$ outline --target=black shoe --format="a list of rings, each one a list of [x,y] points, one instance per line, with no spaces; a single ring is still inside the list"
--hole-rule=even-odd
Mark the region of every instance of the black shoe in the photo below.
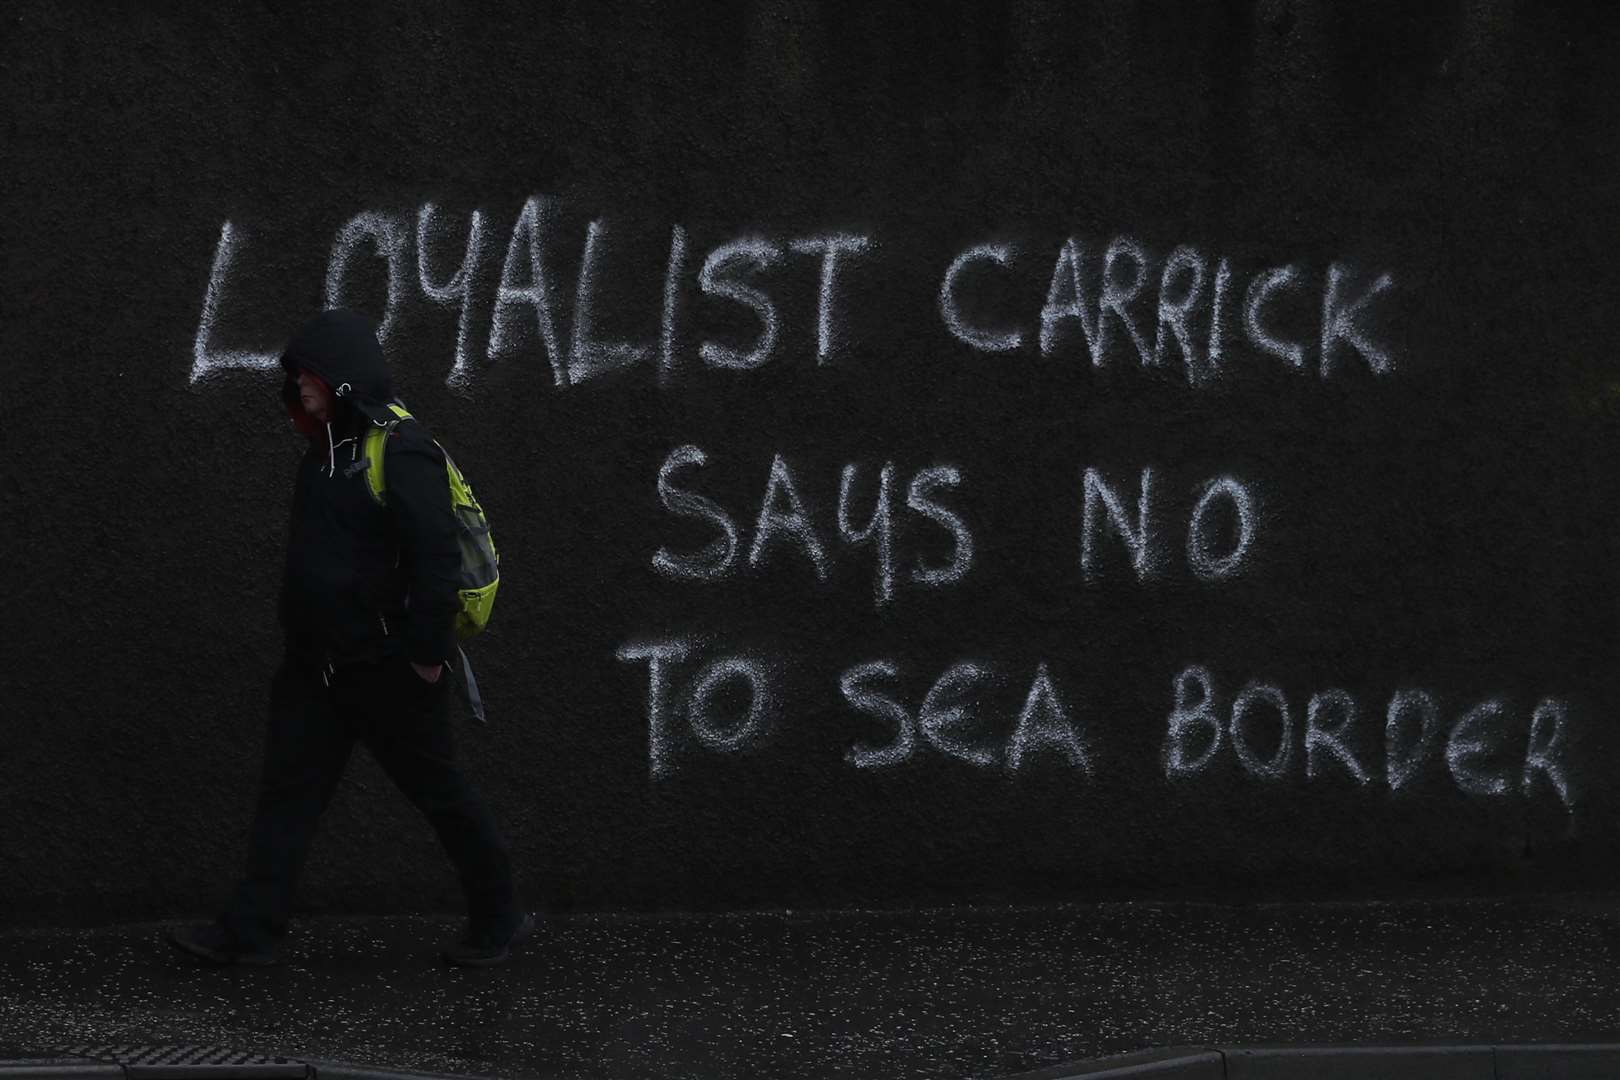
[[[216,922],[171,928],[164,935],[167,942],[177,948],[215,965],[238,964],[256,966],[274,966],[284,962],[278,950],[272,946],[250,946],[237,939]]]
[[[441,953],[441,957],[446,964],[485,966],[501,963],[509,958],[511,949],[532,934],[536,925],[533,913],[524,913],[518,925],[508,933],[503,934],[498,931],[472,930],[457,943],[447,947]]]

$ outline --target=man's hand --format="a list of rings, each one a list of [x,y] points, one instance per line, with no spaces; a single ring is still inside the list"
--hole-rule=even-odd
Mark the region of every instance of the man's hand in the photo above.
[[[429,683],[436,683],[442,674],[443,664],[438,664],[426,666],[412,662],[411,666],[422,679]]]

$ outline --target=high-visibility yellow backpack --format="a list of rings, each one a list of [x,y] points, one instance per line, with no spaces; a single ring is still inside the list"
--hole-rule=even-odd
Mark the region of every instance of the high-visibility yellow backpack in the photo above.
[[[435,441],[444,454],[453,514],[457,526],[461,554],[458,590],[459,608],[454,620],[453,631],[458,641],[465,641],[484,630],[489,620],[499,582],[499,558],[487,519],[469,484],[447,451]],[[374,422],[368,427],[361,452],[368,461],[366,476],[371,496],[380,505],[386,505],[385,462],[385,441],[401,421],[412,418],[410,413],[398,404],[390,403],[386,406],[395,418],[385,423]],[[465,689],[474,717],[483,723],[485,718],[472,671],[464,653],[460,649]]]

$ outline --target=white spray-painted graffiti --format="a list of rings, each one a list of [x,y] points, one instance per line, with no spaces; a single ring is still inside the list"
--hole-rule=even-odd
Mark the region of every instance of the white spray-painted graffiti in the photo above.
[[[1076,322],[1093,366],[1101,368],[1121,351],[1121,334],[1144,367],[1164,366],[1178,352],[1189,384],[1197,388],[1215,382],[1225,370],[1226,304],[1233,274],[1230,259],[1219,257],[1211,274],[1209,258],[1193,246],[1176,246],[1162,262],[1151,323],[1143,320],[1143,293],[1151,277],[1152,257],[1138,240],[1122,235],[1112,240],[1089,275],[1084,245],[1074,237],[1066,239],[1059,250],[1044,303],[1039,312],[1038,350],[1045,357],[1063,349],[1069,324]],[[1369,303],[1394,285],[1393,274],[1385,272],[1353,296],[1348,266],[1335,261],[1329,265],[1322,290],[1317,354],[1319,375],[1325,379],[1352,353],[1360,355],[1374,375],[1391,375],[1397,368],[1395,355],[1371,336],[1366,326]],[[1009,243],[975,245],[959,254],[947,270],[937,299],[945,324],[957,339],[981,351],[1012,351],[1024,345],[1028,337],[1019,325],[976,326],[961,312],[961,277],[977,261],[1008,267],[1019,254]],[[1273,295],[1284,286],[1304,283],[1301,271],[1293,265],[1262,270],[1250,280],[1242,325],[1249,343],[1258,352],[1281,358],[1297,369],[1305,370],[1307,343],[1282,341],[1261,320],[1261,308],[1283,302]],[[1207,311],[1201,343],[1193,315]]]
[[[379,340],[387,348],[408,287],[408,271],[405,265],[405,254],[409,233],[404,220],[387,214],[364,212],[354,217],[340,229],[329,257],[324,294],[325,306],[332,309],[343,305],[345,287],[362,244],[370,244],[387,264],[387,296],[384,314],[378,329]]]
[[[953,537],[955,557],[947,568],[915,565],[904,575],[894,550],[901,473],[893,461],[875,468],[875,507],[858,515],[853,507],[862,466],[847,463],[839,473],[836,528],[817,528],[817,514],[784,454],[773,454],[745,558],[746,525],[717,501],[697,492],[697,471],[711,462],[704,449],[686,444],[667,454],[656,480],[659,504],[675,518],[713,534],[702,547],[681,553],[662,545],[651,555],[651,568],[665,579],[716,585],[761,562],[778,547],[823,583],[844,549],[869,544],[875,552],[874,595],[880,612],[894,597],[897,582],[935,586],[958,584],[973,564],[973,532],[964,511],[933,501],[933,483],[955,494],[967,485],[960,469],[935,464],[912,475],[904,510],[931,520]],[[930,756],[1018,774],[1050,757],[1093,779],[1104,752],[1093,738],[1072,681],[1062,680],[1044,659],[1036,662],[1020,707],[986,711],[984,699],[1008,674],[988,661],[968,657],[946,666],[913,708],[902,698],[900,659],[886,656],[851,665],[836,680],[843,702],[883,739],[856,737],[843,750],[843,760],[858,770],[883,770]],[[1302,717],[1282,686],[1260,680],[1249,681],[1220,706],[1210,668],[1191,664],[1173,679],[1160,760],[1165,781],[1178,784],[1208,773],[1228,747],[1240,773],[1258,782],[1347,780],[1356,788],[1370,787],[1377,777],[1360,704],[1350,692],[1333,686],[1307,698]],[[1383,787],[1397,794],[1440,763],[1457,791],[1474,797],[1553,792],[1567,811],[1574,806],[1567,757],[1568,705],[1545,698],[1532,711],[1528,740],[1510,749],[1506,702],[1493,697],[1461,713],[1442,740],[1440,705],[1428,691],[1400,687],[1388,699],[1383,734]],[[790,665],[732,654],[701,658],[697,639],[677,636],[625,645],[619,659],[648,662],[650,771],[655,780],[673,776],[682,753],[736,751],[761,746],[782,719],[784,694],[772,680]],[[1079,471],[1079,581],[1087,584],[1114,576],[1145,583],[1169,573],[1174,546],[1166,543],[1158,470],[1142,467],[1134,493],[1092,466]],[[1202,484],[1186,521],[1186,570],[1192,579],[1211,586],[1249,570],[1260,539],[1257,484],[1226,474]],[[719,727],[711,716],[714,688],[726,679],[746,681],[749,705]],[[703,663],[682,691],[674,682],[681,665]],[[1516,773],[1500,764],[1504,752],[1516,755]]]
[[[696,640],[677,638],[627,643],[616,652],[619,660],[629,662],[647,661],[649,674],[648,722],[649,738],[649,775],[657,780],[673,774],[675,767],[674,747],[686,739],[674,729],[678,719],[684,719],[696,745],[715,753],[741,752],[760,741],[779,711],[772,691],[774,681],[771,666],[756,657],[734,654],[709,658],[682,692],[677,694],[671,678],[674,669],[692,655]],[[727,682],[746,687],[746,703],[737,716],[726,717],[718,699]]]
[[[1211,766],[1228,740],[1245,773],[1259,780],[1279,780],[1298,773],[1295,752],[1303,750],[1305,778],[1312,780],[1337,771],[1366,786],[1375,778],[1350,740],[1359,726],[1360,710],[1354,698],[1341,688],[1322,691],[1308,699],[1303,738],[1296,738],[1296,715],[1283,688],[1258,681],[1247,684],[1234,696],[1224,716],[1217,704],[1214,678],[1205,666],[1191,665],[1177,675],[1162,758],[1168,779],[1193,778]],[[1501,797],[1516,789],[1528,797],[1544,782],[1568,809],[1573,805],[1567,758],[1568,705],[1558,699],[1542,699],[1533,709],[1528,737],[1522,748],[1509,745],[1506,703],[1493,697],[1468,709],[1455,721],[1444,740],[1443,761],[1457,789],[1474,796]],[[1425,690],[1402,688],[1390,695],[1384,728],[1385,782],[1392,793],[1411,785],[1425,763],[1434,759],[1441,740],[1441,713],[1435,697]],[[1266,728],[1264,742],[1276,744],[1269,756],[1255,747],[1259,728]],[[1516,770],[1501,764],[1502,754],[1512,754],[1522,765]]]
[[[746,558],[740,555],[743,527],[716,501],[676,484],[687,472],[706,466],[710,458],[701,448],[690,444],[671,451],[658,471],[657,490],[663,509],[680,518],[701,522],[719,533],[698,550],[682,553],[662,546],[650,556],[654,571],[672,580],[717,581],[733,576],[744,562],[752,568],[776,558],[799,558],[820,582],[827,579],[837,553],[821,537],[834,534],[844,549],[868,545],[874,550],[876,603],[880,606],[893,599],[897,579],[894,525],[897,513],[894,463],[881,465],[874,507],[864,527],[857,527],[851,519],[853,494],[861,469],[852,463],[841,469],[835,527],[816,527],[813,512],[787,459],[781,453],[773,456]],[[961,580],[973,565],[973,537],[963,517],[940,501],[942,494],[962,484],[961,473],[951,465],[936,465],[918,470],[907,483],[904,508],[950,534],[953,546],[949,563],[931,565],[919,559],[910,562],[900,580],[923,587],[939,588]]]
[[[227,369],[272,369],[278,365],[278,352],[267,350],[221,349],[214,341],[214,329],[228,294],[230,271],[238,256],[240,241],[231,223],[227,221],[222,225],[216,246],[194,345],[191,381],[195,382],[212,371]]]
[[[1350,692],[1333,687],[1310,696],[1301,729],[1295,707],[1283,687],[1257,680],[1246,683],[1222,708],[1210,669],[1190,664],[1171,680],[1171,706],[1164,722],[1161,764],[1166,781],[1183,785],[1210,771],[1228,746],[1242,774],[1261,785],[1286,781],[1383,787],[1397,795],[1427,773],[1476,798],[1555,796],[1568,812],[1575,803],[1568,758],[1568,705],[1548,697],[1533,706],[1527,738],[1511,736],[1506,702],[1494,697],[1463,711],[1443,734],[1440,708],[1429,691],[1402,687],[1390,695],[1382,733],[1364,730],[1362,709]],[[1035,767],[1069,768],[1088,779],[1097,779],[1105,759],[1073,680],[1061,680],[1046,661],[1037,661],[1020,705],[1008,698],[1000,710],[986,703],[997,689],[1017,680],[1002,666],[969,658],[946,666],[914,708],[904,703],[899,686],[904,665],[892,657],[859,662],[839,674],[837,687],[846,708],[870,730],[888,733],[882,742],[854,736],[842,756],[856,770],[885,770],[932,757],[1015,774]],[[738,654],[698,656],[699,640],[673,637],[627,644],[618,651],[620,661],[647,663],[650,776],[660,780],[675,775],[681,754],[727,754],[762,746],[785,719],[779,680],[787,665]],[[733,716],[715,716],[714,691],[728,679],[747,686],[746,704]],[[1370,765],[1382,734],[1382,777]]]
[[[477,267],[481,259],[484,246],[483,215],[475,209],[469,217],[468,236],[462,261],[450,278],[441,285],[434,284],[430,269],[429,239],[432,234],[436,209],[432,203],[426,203],[418,211],[415,238],[416,242],[418,282],[423,295],[438,305],[458,309],[456,349],[450,374],[446,381],[452,385],[464,385],[469,378],[468,357],[471,338],[471,316],[473,308],[473,289]]]
[[[795,237],[751,231],[696,245],[685,224],[671,225],[660,283],[645,300],[657,323],[657,337],[629,338],[605,286],[625,269],[623,233],[606,216],[567,226],[557,200],[536,194],[522,202],[498,257],[485,211],[445,214],[431,201],[409,214],[365,209],[338,228],[327,260],[322,298],[330,308],[386,288],[378,333],[388,347],[414,302],[457,319],[447,384],[470,388],[488,365],[543,358],[555,389],[567,390],[624,370],[645,369],[667,388],[687,366],[741,373],[799,357],[827,366],[856,350],[851,315],[866,296],[861,275],[914,275],[916,267],[877,265],[890,249],[869,232],[816,229]],[[970,243],[945,262],[934,296],[943,337],[975,352],[1079,360],[1092,369],[1177,371],[1192,389],[1214,386],[1242,364],[1269,365],[1324,381],[1357,372],[1381,379],[1400,372],[1390,270],[1363,271],[1340,259],[1260,265],[1184,243],[1160,250],[1123,233],[1104,242],[1070,235],[1041,246],[997,238]],[[1451,714],[1432,690],[1399,686],[1384,703],[1381,733],[1359,699],[1339,686],[1296,697],[1279,683],[1255,678],[1220,696],[1210,666],[1189,664],[1172,678],[1156,766],[1169,786],[1235,776],[1260,788],[1334,784],[1395,797],[1439,781],[1469,799],[1553,799],[1572,812],[1570,704],[1545,696],[1524,717],[1505,697],[1489,696]],[[820,588],[849,560],[870,564],[874,608],[889,614],[902,590],[955,588],[980,564],[966,471],[948,459],[905,470],[894,461],[842,463],[832,477],[812,475],[782,452],[757,465],[759,501],[740,512],[712,494],[717,471],[734,466],[689,443],[670,450],[657,470],[656,500],[687,539],[658,545],[646,561],[659,580],[717,588],[756,572],[798,573]],[[898,655],[851,664],[835,680],[852,732],[839,751],[850,768],[877,773],[932,759],[1016,776],[1035,769],[1067,769],[1091,782],[1107,777],[1111,756],[1083,684],[1043,658],[1013,668],[974,657],[948,662],[924,691]],[[1070,517],[1079,587],[1110,580],[1146,584],[1180,574],[1208,589],[1252,574],[1265,547],[1264,523],[1277,502],[1266,486],[1225,472],[1189,489],[1165,482],[1160,469],[1077,468]],[[657,781],[675,776],[684,760],[751,753],[791,721],[785,677],[793,662],[695,636],[669,633],[624,643],[617,659],[646,666],[649,773]],[[276,352],[221,343],[222,312],[237,296],[245,233],[227,220],[220,228],[193,346],[191,381],[221,370],[275,368]],[[687,325],[719,304],[734,311],[725,337]],[[796,328],[787,315],[814,289],[814,328]],[[557,273],[577,253],[572,283]]]
[[[891,729],[888,741],[880,745],[857,741],[844,754],[850,764],[861,769],[886,768],[912,760],[921,744],[949,757],[985,768],[1003,768],[1016,774],[1043,757],[1053,757],[1089,776],[1093,770],[1090,743],[1045,663],[1039,663],[1003,748],[974,737],[976,691],[999,676],[990,665],[969,661],[954,664],[937,679],[915,712],[907,709],[884,684],[894,682],[899,672],[897,661],[886,659],[855,665],[840,675],[839,686],[850,707]],[[617,651],[620,661],[648,664],[649,776],[658,780],[675,774],[678,750],[735,753],[761,744],[783,717],[775,686],[782,668],[755,657],[732,654],[708,658],[681,690],[672,679],[680,664],[692,658],[698,641],[679,637],[628,643]],[[738,717],[716,717],[713,700],[717,688],[728,679],[747,685],[747,702]]]
[[[1134,523],[1125,507],[1124,498],[1096,468],[1087,467],[1083,473],[1084,504],[1080,564],[1086,578],[1097,578],[1101,572],[1097,555],[1105,530],[1111,530],[1123,541],[1130,554],[1130,563],[1138,579],[1145,580],[1164,574],[1169,560],[1162,546],[1162,533],[1157,523],[1161,516],[1155,505],[1152,467],[1144,467],[1141,472]],[[1188,565],[1200,580],[1216,581],[1231,577],[1243,570],[1256,538],[1256,503],[1246,483],[1229,476],[1213,479],[1203,489],[1189,519],[1186,548]],[[1222,541],[1209,521],[1222,500],[1227,504],[1236,523],[1236,535],[1227,551],[1219,551]]]
[[[902,573],[897,573],[895,538],[898,515],[896,465],[889,461],[877,468],[876,500],[863,525],[857,524],[854,503],[862,466],[847,463],[840,471],[835,525],[817,528],[814,511],[786,457],[774,454],[746,556],[741,555],[744,526],[720,503],[691,489],[687,475],[709,464],[709,456],[700,446],[684,445],[669,452],[658,472],[657,491],[662,508],[678,518],[701,523],[717,534],[699,549],[680,553],[662,545],[651,555],[650,564],[658,574],[673,580],[714,582],[734,576],[743,565],[758,567],[776,552],[795,552],[819,581],[826,581],[840,549],[821,539],[833,535],[844,548],[870,546],[874,553],[874,594],[879,609],[894,598],[897,582],[932,588],[954,585],[966,576],[974,564],[975,540],[964,516],[941,501],[944,495],[961,487],[965,477],[955,465],[932,465],[918,470],[908,480],[903,509],[950,535],[952,543],[949,561],[910,560]],[[1169,562],[1154,493],[1152,467],[1142,468],[1134,523],[1124,504],[1124,498],[1096,467],[1082,470],[1083,505],[1079,562],[1084,577],[1094,580],[1106,576],[1101,553],[1110,531],[1122,541],[1137,578],[1144,580],[1163,574]],[[1206,483],[1189,518],[1186,547],[1188,566],[1200,581],[1213,582],[1235,576],[1244,569],[1255,544],[1257,515],[1249,484],[1226,475]],[[1228,547],[1209,521],[1221,503],[1229,507],[1236,533]]]
[[[1228,331],[1232,295],[1242,292],[1241,337],[1255,356],[1328,377],[1357,358],[1375,376],[1397,371],[1397,356],[1381,337],[1378,299],[1395,286],[1391,272],[1361,275],[1339,260],[1327,263],[1319,289],[1300,264],[1260,268],[1240,288],[1232,259],[1180,244],[1158,261],[1142,242],[1122,234],[1096,252],[1076,236],[1057,241],[1044,302],[1034,295],[1039,329],[1033,336],[1016,311],[968,316],[979,302],[973,287],[992,266],[1004,272],[1023,260],[1046,257],[1004,241],[969,245],[951,260],[939,280],[938,312],[950,337],[984,353],[1037,348],[1040,356],[1084,354],[1096,368],[1135,354],[1143,368],[1180,362],[1190,387],[1210,386],[1229,370]],[[365,209],[338,228],[327,260],[323,297],[327,307],[345,304],[359,275],[381,273],[387,288],[380,333],[387,346],[407,305],[419,300],[457,316],[456,344],[445,382],[472,386],[482,365],[534,355],[536,337],[558,390],[628,367],[649,366],[666,385],[682,363],[677,328],[691,265],[688,231],[678,223],[671,230],[656,342],[602,338],[599,295],[614,234],[606,217],[588,221],[581,236],[565,235],[557,199],[536,195],[525,200],[512,226],[492,291],[479,284],[488,246],[486,213],[470,210],[458,268],[446,278],[439,267],[453,252],[453,235],[432,201],[406,213]],[[852,346],[845,315],[860,294],[846,279],[853,273],[871,273],[880,245],[867,233],[818,231],[806,236],[782,238],[751,234],[723,240],[698,261],[695,284],[702,294],[747,310],[759,329],[746,345],[705,338],[697,342],[696,359],[711,369],[750,370],[778,360],[791,338],[793,351],[826,365]],[[227,220],[221,226],[194,339],[191,381],[225,369],[273,367],[271,350],[224,347],[217,342],[223,309],[240,290],[233,277],[245,244],[243,232]],[[814,332],[789,334],[777,299],[783,289],[816,288]],[[1277,312],[1315,319],[1317,331],[1309,340],[1287,340],[1278,328]],[[553,271],[564,245],[580,253],[571,297]],[[488,335],[483,357],[475,357],[474,312],[488,304]],[[813,286],[799,265],[809,259],[818,265]],[[888,273],[914,273],[914,268],[891,267]]]

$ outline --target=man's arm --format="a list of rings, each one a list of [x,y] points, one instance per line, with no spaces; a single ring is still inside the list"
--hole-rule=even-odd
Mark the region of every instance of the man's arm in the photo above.
[[[458,604],[460,544],[452,508],[444,457],[436,445],[417,434],[401,434],[385,443],[387,502],[399,530],[402,562],[408,585],[409,604],[405,628],[406,656],[430,682],[438,679],[437,667],[454,652],[453,623]]]
[[[292,653],[295,642],[295,636],[300,628],[296,627],[292,603],[292,546],[296,539],[302,519],[306,490],[305,472],[301,464],[295,477],[282,562],[281,585],[277,607],[279,624],[283,630],[284,646],[287,652]]]

